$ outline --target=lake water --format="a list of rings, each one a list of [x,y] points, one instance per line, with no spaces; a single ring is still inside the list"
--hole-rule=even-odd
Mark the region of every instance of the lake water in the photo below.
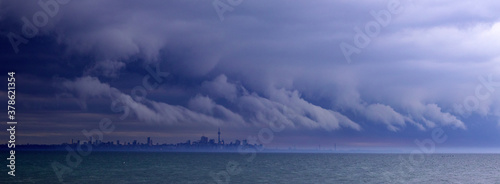
[[[16,176],[10,178],[4,165],[1,170],[0,183],[60,183],[51,165],[54,160],[73,169],[61,175],[64,183],[198,183],[288,183],[433,183],[500,183],[500,154],[435,154],[431,155],[389,154],[357,154],[269,153],[259,153],[255,155],[234,153],[157,153],[135,152],[131,153],[123,152],[93,152],[87,156],[81,157],[81,162],[75,167],[69,167],[66,161],[67,152],[19,152],[16,156]],[[1,155],[6,158],[6,154]]]

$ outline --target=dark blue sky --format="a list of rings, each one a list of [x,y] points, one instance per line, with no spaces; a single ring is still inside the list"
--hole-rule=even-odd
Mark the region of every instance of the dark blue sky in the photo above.
[[[1,24],[0,53],[3,64],[0,72],[17,71],[18,140],[23,143],[61,143],[76,139],[85,140],[82,130],[98,129],[100,120],[109,118],[115,127],[114,131],[104,135],[104,141],[131,141],[135,139],[145,141],[145,137],[152,137],[154,141],[171,143],[197,139],[203,135],[215,139],[218,126],[226,142],[261,135],[259,141],[269,147],[331,147],[335,144],[350,149],[402,149],[417,147],[415,140],[432,140],[432,131],[442,130],[448,138],[443,142],[435,145],[441,149],[495,150],[500,139],[500,110],[498,92],[500,88],[500,61],[497,49],[500,45],[499,3],[495,1],[409,1],[405,0],[359,1],[217,1],[104,1],[53,1],[48,7],[29,1],[0,1],[0,18]],[[270,129],[275,125],[284,129]],[[0,90],[5,98],[5,88]]]

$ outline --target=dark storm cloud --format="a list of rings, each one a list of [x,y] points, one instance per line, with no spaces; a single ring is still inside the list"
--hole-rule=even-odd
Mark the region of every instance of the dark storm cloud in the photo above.
[[[500,4],[495,1],[400,1],[401,13],[391,14],[389,25],[380,27],[380,33],[370,39],[369,44],[350,57],[352,62],[348,64],[340,46],[341,42],[353,45],[357,36],[356,27],[365,32],[365,26],[378,20],[372,14],[386,11],[391,1],[245,1],[224,14],[224,21],[221,22],[211,2],[191,1],[157,1],[120,3],[116,1],[72,1],[61,6],[58,14],[50,19],[48,25],[40,29],[40,33],[26,44],[19,45],[20,54],[6,53],[7,58],[22,58],[28,65],[22,69],[54,84],[43,98],[52,98],[50,94],[76,99],[81,109],[88,109],[87,105],[94,99],[118,99],[128,106],[136,119],[176,128],[187,123],[194,128],[199,124],[214,126],[229,126],[240,131],[246,127],[262,127],[278,122],[297,134],[304,132],[358,131],[370,138],[379,129],[393,133],[422,132],[438,127],[447,127],[454,130],[477,132],[468,128],[472,121],[500,117],[499,98],[491,88],[484,87],[480,93],[491,92],[490,96],[479,101],[478,107],[471,111],[460,107],[469,96],[474,96],[478,85],[482,84],[478,77],[499,73],[497,48],[500,28],[497,10]],[[1,29],[4,36],[11,32],[21,34],[21,16],[30,17],[41,8],[35,3],[2,1],[0,20],[10,26]],[[142,101],[135,100],[130,91],[142,82],[142,77],[148,73],[143,68],[158,64],[160,70],[170,74],[157,89],[148,91],[148,97]],[[2,49],[10,49],[8,39],[4,39]],[[489,124],[475,129],[496,128],[489,120]],[[493,81],[500,79],[494,74]],[[58,50],[50,52],[41,50]]]

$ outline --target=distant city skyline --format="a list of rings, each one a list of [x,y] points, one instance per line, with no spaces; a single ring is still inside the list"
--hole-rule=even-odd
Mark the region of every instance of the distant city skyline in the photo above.
[[[141,140],[140,139],[136,139],[130,142],[122,141],[118,140],[114,141],[107,141],[97,140],[92,137],[91,136],[90,140],[83,141],[79,139],[71,139],[71,142],[64,142],[62,143],[81,144],[93,144],[108,143],[119,145],[155,145],[153,142],[154,138],[148,137],[146,137],[146,139],[145,143],[141,142]],[[221,133],[220,128],[218,128],[217,136],[218,138],[217,142],[215,142],[215,139],[211,139],[205,135],[201,136],[199,140],[197,141],[193,141],[193,144],[198,143],[222,145],[226,144],[225,143],[225,141],[220,137]],[[235,143],[242,143],[246,142],[246,139],[242,140],[234,139]],[[156,141],[156,144],[170,144],[166,142],[161,143],[157,142]],[[186,141],[191,143],[191,140],[186,140]],[[230,142],[227,144],[231,144],[234,142]],[[181,143],[181,142],[177,143],[173,144],[177,144]],[[182,142],[182,143],[186,143],[187,142]]]

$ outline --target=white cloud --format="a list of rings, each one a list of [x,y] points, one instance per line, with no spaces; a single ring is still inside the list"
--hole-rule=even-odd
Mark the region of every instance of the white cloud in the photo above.
[[[141,102],[134,101],[131,96],[124,94],[117,89],[109,86],[108,84],[101,83],[98,78],[90,77],[77,78],[75,81],[63,81],[63,87],[70,92],[75,93],[84,103],[88,98],[105,97],[117,102],[120,106],[122,105],[135,115],[139,120],[151,123],[171,125],[176,124],[190,124],[207,123],[213,125],[220,125],[224,123],[224,121],[211,116],[195,112],[192,111],[184,107],[165,103],[152,101],[145,99]]]
[[[236,97],[237,93],[237,90],[235,85],[231,83],[228,83],[227,78],[224,74],[217,76],[213,81],[207,81],[203,82],[202,87],[203,91],[204,90],[210,95],[216,98],[226,98],[227,100],[234,101]]]
[[[260,96],[254,93],[251,94],[243,93],[233,100],[239,111],[244,117],[239,114],[235,113],[223,106],[215,103],[211,98],[198,95],[189,101],[189,109],[181,106],[158,102],[145,99],[140,102],[134,100],[128,95],[122,93],[117,89],[102,83],[96,78],[90,77],[83,77],[72,81],[67,81],[63,82],[63,86],[70,92],[76,93],[84,102],[87,98],[98,97],[108,97],[128,107],[140,121],[150,122],[160,124],[173,125],[181,123],[207,123],[218,126],[223,124],[231,126],[238,125],[244,125],[246,121],[250,122],[255,126],[276,124],[282,124],[290,128],[301,127],[312,129],[322,129],[330,131],[346,127],[358,130],[362,129],[359,125],[340,113],[311,104],[300,97],[297,91],[291,92],[283,89],[274,91],[272,96],[268,99]],[[214,80],[220,80],[219,77]]]
[[[364,113],[367,118],[368,119],[375,122],[380,122],[387,125],[387,128],[392,131],[396,131],[400,129],[396,127],[398,126],[405,126],[405,117],[398,113],[392,108],[386,105],[380,104],[372,104],[367,106]]]

